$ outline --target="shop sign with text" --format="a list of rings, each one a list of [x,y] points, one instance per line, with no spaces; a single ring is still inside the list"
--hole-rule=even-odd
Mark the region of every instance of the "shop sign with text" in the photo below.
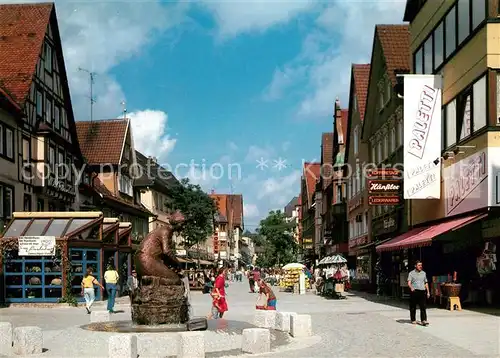
[[[445,201],[445,212],[446,216],[452,216],[489,206],[488,205],[488,149],[483,149],[455,163],[444,169],[443,173],[444,179]]]
[[[374,236],[378,236],[388,234],[398,230],[398,220],[399,216],[398,213],[395,213],[391,215],[382,219],[374,220],[372,223],[372,235]]]
[[[400,196],[370,196],[369,199],[369,205],[375,206],[378,205],[398,205],[400,202]]]
[[[401,186],[399,180],[369,180],[368,183],[368,189],[370,194],[398,194],[400,190]]]
[[[441,111],[442,103],[442,77],[438,75],[404,75],[404,156],[405,182],[404,199],[439,199],[441,188],[441,166],[440,161],[441,155],[442,125]]]

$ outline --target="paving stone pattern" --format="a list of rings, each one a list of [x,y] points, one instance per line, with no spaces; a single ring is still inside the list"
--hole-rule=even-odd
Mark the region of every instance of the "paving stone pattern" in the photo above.
[[[386,302],[374,302],[373,297],[364,295],[358,296],[349,295],[346,300],[328,300],[311,294],[299,295],[277,292],[278,302],[277,311],[311,315],[313,336],[303,341],[291,338],[289,343],[284,332],[273,332],[271,339],[272,353],[258,356],[295,358],[312,357],[453,357],[499,357],[500,320],[498,316],[483,314],[466,310],[459,312],[451,312],[440,309],[429,309],[430,327],[414,326],[408,323],[409,314],[407,309],[391,305]],[[44,349],[49,349],[39,357],[107,357],[109,337],[117,333],[94,332],[83,330],[79,327],[91,321],[84,308],[11,308],[0,309],[0,321],[12,322],[13,326],[37,326],[43,329]],[[257,295],[248,293],[248,283],[231,283],[227,291],[229,310],[225,315],[226,321],[210,321],[210,330],[205,333],[206,357],[232,357],[241,355],[241,332],[227,328],[228,322],[239,322],[241,329],[252,328]],[[176,346],[166,347],[174,341],[169,333],[157,336],[138,334],[138,347],[149,346],[148,354],[140,353],[141,358],[176,356]],[[195,315],[203,316],[209,313],[211,303],[210,296],[192,291],[192,304]],[[125,300],[119,299],[115,309],[125,312],[110,316],[112,320],[130,320],[130,310]],[[105,303],[96,303],[94,310],[105,310]],[[81,351],[81,347],[89,347],[89,351]],[[67,343],[79,341],[79,345]]]

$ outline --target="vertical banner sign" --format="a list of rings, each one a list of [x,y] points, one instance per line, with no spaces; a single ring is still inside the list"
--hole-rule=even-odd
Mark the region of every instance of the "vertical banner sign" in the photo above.
[[[441,192],[441,159],[442,123],[441,113],[442,101],[442,77],[437,75],[404,75],[404,82],[404,199],[439,199]]]

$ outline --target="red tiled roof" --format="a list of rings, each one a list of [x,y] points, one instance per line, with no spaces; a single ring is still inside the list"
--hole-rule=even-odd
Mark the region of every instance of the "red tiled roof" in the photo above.
[[[232,222],[233,227],[238,227],[243,228],[243,198],[241,194],[219,194],[211,193],[209,196],[214,199],[218,207],[219,214],[225,217],[229,222],[233,221]]]
[[[407,73],[410,71],[410,34],[408,25],[376,25],[375,32],[376,36],[379,38],[386,63],[388,73],[393,85],[396,85],[396,73],[400,72]]]
[[[89,165],[112,164],[120,164],[121,155],[124,142],[126,139],[127,130],[129,126],[129,119],[116,119],[112,120],[82,121],[76,121],[76,127],[81,150]]]
[[[365,120],[364,119],[368,89],[369,78],[370,72],[370,64],[353,64],[354,90],[355,94],[356,94],[361,121]]]
[[[0,5],[0,84],[6,91],[18,104],[22,106],[26,100],[39,57],[42,47],[44,37],[48,27],[51,13],[54,7],[53,3],[42,3],[40,4],[6,4]]]
[[[307,195],[309,201],[309,206],[313,205],[312,204],[313,195],[315,191],[316,184],[320,176],[321,167],[321,163],[312,163],[306,162],[303,169],[304,175],[306,181]]]

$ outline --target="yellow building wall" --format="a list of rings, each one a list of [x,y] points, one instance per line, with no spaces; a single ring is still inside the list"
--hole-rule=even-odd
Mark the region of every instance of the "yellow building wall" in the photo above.
[[[105,186],[106,188],[114,194],[117,195],[118,193],[117,174],[114,172],[107,172],[105,173],[98,173],[98,176],[100,180]]]

